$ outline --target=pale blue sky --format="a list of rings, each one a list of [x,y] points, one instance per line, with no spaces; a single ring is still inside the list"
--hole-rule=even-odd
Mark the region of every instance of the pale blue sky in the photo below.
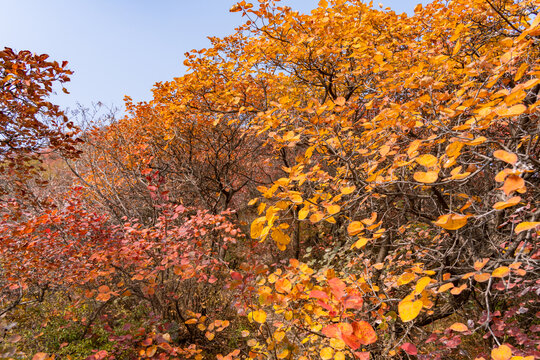
[[[243,21],[239,13],[229,13],[229,8],[237,1],[231,0],[200,0],[196,1],[178,0],[0,0],[2,19],[0,23],[0,47],[8,46],[18,50],[29,50],[36,53],[48,53],[54,61],[69,60],[69,66],[75,73],[67,86],[70,95],[61,93],[53,97],[53,101],[64,107],[72,107],[78,102],[88,106],[91,102],[101,101],[108,105],[123,106],[123,95],[129,95],[135,100],[149,100],[154,82],[170,80],[174,77],[182,75],[185,70],[183,65],[184,53],[192,49],[206,47],[210,44],[206,36],[222,36],[232,33]],[[411,13],[416,3],[428,1],[414,0],[383,0],[378,1],[400,13],[405,12]],[[318,0],[283,0],[284,4],[306,13],[317,6]]]

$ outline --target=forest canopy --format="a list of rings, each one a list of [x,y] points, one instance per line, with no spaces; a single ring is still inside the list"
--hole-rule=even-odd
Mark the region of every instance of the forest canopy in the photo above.
[[[230,8],[247,19],[231,36],[210,38],[212,46],[185,54],[186,74],[154,86],[152,101],[137,103],[126,97],[126,116],[105,116],[84,109],[73,120],[47,100],[52,84],[69,82],[67,64],[46,61],[47,56],[6,49],[0,53],[0,182],[0,315],[4,337],[0,347],[3,358],[64,359],[337,359],[459,359],[530,360],[540,357],[540,248],[540,109],[540,20],[538,0],[436,0],[425,6],[418,5],[410,16],[354,0],[321,0],[311,14],[302,14],[273,0],[260,0],[255,4],[243,1]]]

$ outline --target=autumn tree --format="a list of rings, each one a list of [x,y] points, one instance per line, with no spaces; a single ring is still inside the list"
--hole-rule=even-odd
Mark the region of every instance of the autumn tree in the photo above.
[[[33,180],[41,181],[36,175],[40,169],[40,153],[56,151],[66,157],[75,157],[78,153],[75,126],[60,109],[58,105],[51,103],[48,98],[52,94],[54,85],[61,85],[63,90],[67,92],[62,85],[68,81],[72,72],[67,69],[67,61],[60,64],[54,61],[48,61],[48,54],[37,55],[27,51],[17,52],[10,48],[6,48],[0,52],[0,154],[2,165],[0,169],[2,176],[2,194],[15,192],[24,197],[30,197],[31,191],[26,181]]]
[[[158,87],[176,108],[212,113],[219,120],[232,111],[251,116],[250,127],[267,136],[276,153],[294,148],[294,160],[286,169],[287,175],[261,189],[261,216],[251,223],[251,236],[260,240],[272,239],[280,250],[288,247],[292,236],[308,236],[298,242],[316,245],[325,255],[315,257],[316,269],[306,268],[307,275],[319,274],[313,282],[281,269],[273,275],[274,288],[262,284],[259,292],[261,305],[273,313],[277,302],[286,315],[297,300],[298,312],[286,316],[287,323],[272,317],[276,331],[300,333],[309,344],[319,344],[322,358],[331,358],[336,351],[353,350],[362,358],[370,355],[356,351],[366,344],[374,357],[399,355],[398,348],[412,355],[428,353],[442,358],[451,354],[469,334],[485,334],[484,354],[494,348],[494,358],[514,345],[514,353],[532,354],[538,338],[516,313],[516,306],[525,309],[535,288],[538,214],[538,136],[536,46],[538,29],[537,4],[532,1],[509,2],[437,2],[416,8],[414,17],[377,10],[359,2],[322,1],[312,15],[303,15],[265,0],[257,8],[245,1],[232,7],[250,19],[235,35],[213,41],[213,48],[191,52],[186,61],[190,74]],[[306,355],[317,349],[299,345],[281,336],[254,344],[254,357],[284,357]],[[362,338],[376,324],[390,336],[372,344],[376,337]],[[428,338],[446,345],[434,353],[428,346],[419,350],[415,347]],[[363,293],[364,305],[345,305],[348,296]],[[263,335],[268,321],[263,309],[257,314]],[[319,304],[306,310],[303,305],[311,296]],[[516,340],[508,322],[523,330]],[[310,321],[299,319],[304,311],[314,312]],[[291,232],[291,224],[302,224],[301,231]],[[337,322],[347,330],[330,331]],[[442,331],[447,320],[454,319],[455,324]],[[275,353],[276,346],[284,341],[284,351]],[[309,290],[326,292],[312,296]],[[336,309],[325,300],[331,297]]]

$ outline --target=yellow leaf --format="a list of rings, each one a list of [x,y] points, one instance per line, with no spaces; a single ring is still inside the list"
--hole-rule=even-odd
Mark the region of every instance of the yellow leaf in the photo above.
[[[417,300],[415,301],[401,301],[398,306],[398,311],[400,317],[403,322],[407,322],[412,320],[416,318],[419,314],[422,308],[422,300]]]
[[[205,333],[205,337],[209,340],[210,340],[210,341],[214,339],[215,335],[213,332],[206,331],[208,332]]]
[[[512,153],[502,150],[497,150],[492,154],[498,159],[504,161],[513,165],[517,162],[518,158],[516,154]]]
[[[288,245],[290,242],[290,238],[287,234],[283,233],[280,229],[276,229],[272,230],[272,237],[274,241],[278,244],[284,245]]]
[[[512,357],[512,353],[511,348],[504,344],[496,348],[491,351],[491,355],[493,359],[494,360],[508,360]]]
[[[457,54],[461,48],[461,41],[457,41],[457,42],[453,50],[452,54],[453,56]]]
[[[286,358],[289,354],[290,351],[289,350],[285,348],[284,350],[280,352],[277,356],[278,359],[282,359]]]
[[[259,217],[252,222],[251,226],[251,230],[250,234],[253,239],[258,239],[261,234],[264,227],[264,225],[266,221],[266,217]]]
[[[417,163],[421,165],[429,168],[435,166],[438,162],[438,158],[430,154],[424,154],[415,159]]]
[[[501,278],[509,274],[510,273],[510,269],[508,267],[504,266],[503,266],[496,269],[492,272],[492,277]]]
[[[255,321],[255,322],[263,324],[266,320],[267,315],[266,314],[263,310],[257,310],[248,314],[248,319],[251,321]]]
[[[413,174],[413,178],[417,181],[423,183],[433,183],[437,181],[438,177],[438,172],[436,171],[429,171],[427,172],[416,172]]]
[[[308,206],[304,206],[298,213],[298,219],[300,220],[304,220],[307,216],[309,213],[309,208]]]
[[[349,235],[352,236],[356,235],[361,232],[364,228],[364,226],[362,222],[358,221],[354,221],[350,223],[347,228],[348,232]]]
[[[445,152],[446,152],[446,155],[451,158],[453,157],[457,157],[460,153],[461,149],[463,148],[464,144],[461,142],[456,141],[448,145]]]
[[[515,233],[517,234],[523,231],[527,231],[528,230],[533,229],[540,225],[540,222],[523,222],[519,224],[518,224],[515,229]]]
[[[510,169],[504,169],[498,173],[495,177],[495,181],[499,182],[503,182],[510,173],[511,175],[512,170]]]
[[[274,338],[276,342],[281,342],[285,336],[286,335],[284,331],[278,331],[274,332]]]
[[[352,248],[355,248],[360,249],[366,245],[369,240],[368,238],[361,237],[360,239],[355,242],[352,246]]]
[[[339,351],[338,353],[337,351],[334,357],[334,360],[345,360],[345,356],[343,352]]]
[[[421,141],[419,140],[414,140],[409,146],[407,152],[408,156],[411,158],[416,154],[418,153],[417,150],[421,144]]]
[[[422,277],[422,278],[418,280],[417,284],[416,284],[414,292],[417,294],[420,294],[431,281],[431,278],[429,277]]]
[[[469,330],[467,326],[465,324],[458,322],[456,322],[450,326],[450,329],[455,331],[458,332],[465,332]]]
[[[514,82],[516,82],[520,80],[524,74],[528,67],[528,64],[525,62],[521,64],[521,65],[518,69],[514,78]]]
[[[517,205],[521,201],[521,197],[517,196],[511,198],[506,201],[502,202],[498,202],[493,205],[493,208],[497,210],[500,210]]]
[[[323,360],[328,360],[332,359],[334,354],[334,350],[330,347],[325,347],[320,351],[320,355]]]
[[[461,215],[455,214],[448,214],[446,215],[440,216],[436,222],[434,222],[434,224],[443,228],[447,230],[456,230],[461,228],[466,225],[468,216]]]
[[[415,274],[407,272],[403,274],[398,278],[397,283],[398,286],[404,285],[410,282],[415,279]]]

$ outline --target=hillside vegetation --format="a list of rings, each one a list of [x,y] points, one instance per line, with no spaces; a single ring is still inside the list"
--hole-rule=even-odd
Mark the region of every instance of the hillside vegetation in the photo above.
[[[411,17],[355,0],[324,0],[307,16],[270,0],[261,0],[255,5],[243,1],[230,8],[247,19],[231,36],[211,39],[211,47],[186,53],[187,74],[155,85],[151,102],[136,103],[126,97],[126,117],[81,111],[72,119],[46,100],[53,86],[70,80],[67,65],[47,60],[47,56],[6,49],[0,53],[0,182],[0,318],[3,335],[0,351],[4,359],[261,359],[459,359],[530,360],[540,357],[540,241],[540,20],[538,0],[436,0],[426,6],[418,5]]]

